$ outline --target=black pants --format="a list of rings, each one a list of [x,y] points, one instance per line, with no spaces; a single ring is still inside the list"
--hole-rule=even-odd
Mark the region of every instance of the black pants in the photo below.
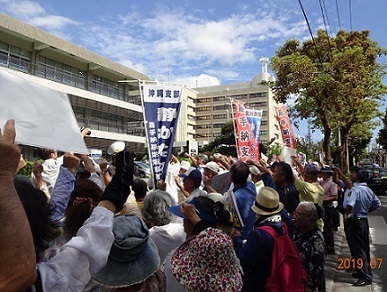
[[[334,250],[335,246],[334,245],[334,236],[335,220],[336,212],[333,206],[331,207],[324,206],[325,213],[324,222],[324,227],[323,232],[325,244],[326,251],[330,252]]]
[[[357,259],[361,259],[361,269],[358,270],[361,279],[369,281],[372,281],[372,272],[370,266],[370,255],[369,232],[369,227],[367,218],[347,218],[349,240],[351,244],[353,254],[352,255],[357,263]]]

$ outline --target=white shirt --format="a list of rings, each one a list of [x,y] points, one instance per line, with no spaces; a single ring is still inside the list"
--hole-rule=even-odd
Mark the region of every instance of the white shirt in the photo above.
[[[103,207],[96,207],[90,217],[79,230],[76,236],[63,246],[58,254],[49,261],[37,264],[41,279],[43,291],[82,291],[93,275],[105,266],[114,237],[112,232],[114,213]]]
[[[186,236],[183,225],[182,220],[179,222],[172,222],[166,225],[162,226],[155,226],[149,229],[150,236],[154,242],[157,247],[160,258],[161,264],[165,259],[169,252],[178,247],[186,240]]]
[[[184,201],[187,203],[188,203],[195,197],[202,196],[206,196],[207,194],[207,192],[199,188],[195,188],[197,189],[194,189]]]

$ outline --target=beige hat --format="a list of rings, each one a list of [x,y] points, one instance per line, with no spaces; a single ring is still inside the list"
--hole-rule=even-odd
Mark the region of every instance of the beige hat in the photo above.
[[[259,175],[260,173],[259,169],[255,166],[254,165],[249,168],[250,172],[254,175]]]
[[[218,174],[220,169],[219,168],[218,164],[215,162],[211,161],[204,165],[202,165],[202,168],[206,168]]]
[[[254,203],[251,208],[256,214],[263,215],[271,215],[279,213],[283,208],[283,204],[279,201],[279,196],[277,192],[273,188],[267,187],[262,187],[256,197],[256,199]]]

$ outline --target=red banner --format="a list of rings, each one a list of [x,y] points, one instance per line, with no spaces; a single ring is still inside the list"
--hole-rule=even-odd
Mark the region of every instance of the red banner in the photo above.
[[[297,143],[296,145],[296,140],[292,127],[288,113],[288,112],[285,105],[284,105],[280,107],[275,107],[275,111],[277,120],[280,126],[281,133],[284,144],[284,146],[291,148],[296,149]]]
[[[244,162],[249,159],[251,159],[254,161],[259,161],[259,139],[255,139],[255,136],[250,126],[250,124],[247,118],[244,104],[236,100],[231,100],[232,107],[233,113],[233,117],[236,140],[237,151],[238,159]]]

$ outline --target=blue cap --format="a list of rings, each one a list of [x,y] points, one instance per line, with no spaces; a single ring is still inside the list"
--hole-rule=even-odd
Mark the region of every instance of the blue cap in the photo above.
[[[201,171],[194,167],[190,167],[185,173],[181,174],[179,174],[179,177],[187,178],[193,180],[195,184],[200,184],[202,180],[202,176]]]

